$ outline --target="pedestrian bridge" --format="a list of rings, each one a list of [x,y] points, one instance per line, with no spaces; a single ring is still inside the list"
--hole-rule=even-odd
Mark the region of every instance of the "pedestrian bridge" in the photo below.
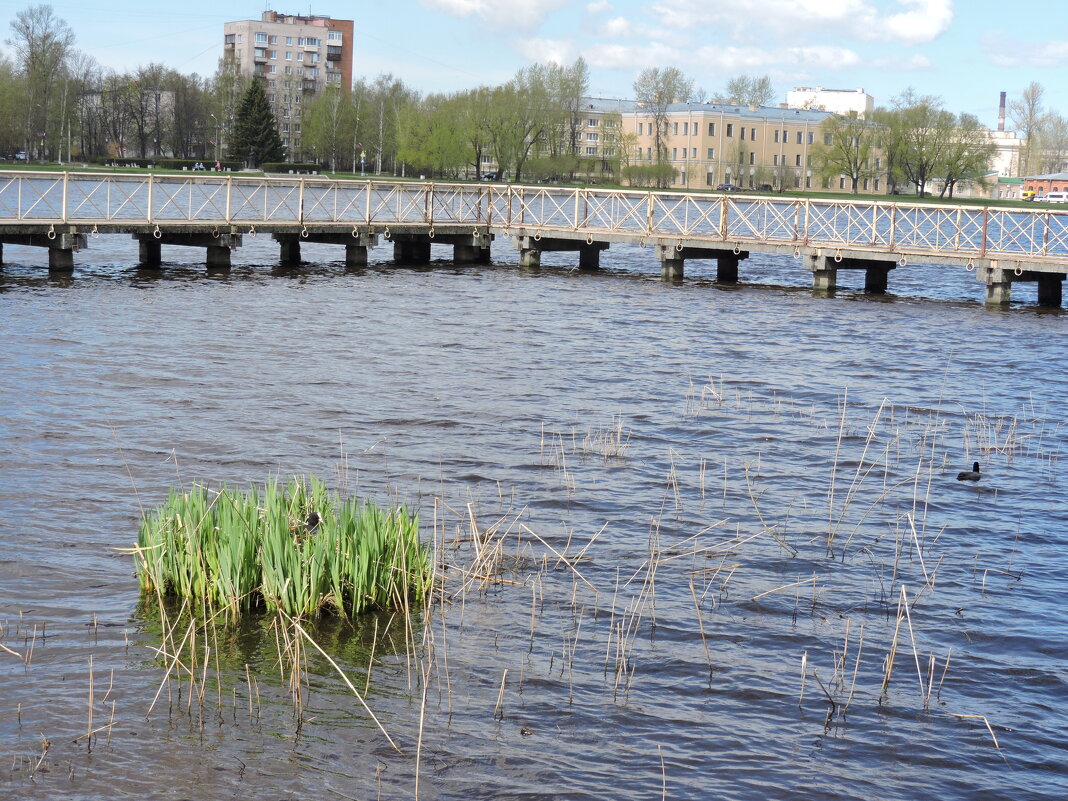
[[[269,233],[279,243],[283,262],[299,261],[301,241],[345,245],[348,264],[366,263],[367,249],[391,240],[398,262],[429,261],[431,242],[453,245],[456,262],[487,262],[494,239],[510,237],[523,266],[537,266],[542,251],[577,250],[580,268],[597,268],[601,253],[617,242],[648,245],[659,262],[664,279],[681,279],[687,259],[715,259],[720,281],[738,281],[738,265],[753,252],[791,254],[812,274],[814,290],[833,290],[838,269],[864,269],[869,292],[886,291],[889,272],[915,261],[971,271],[985,288],[987,304],[1007,304],[1013,282],[1037,281],[1040,304],[1061,306],[1063,280],[1068,272],[1068,211],[1038,203],[1028,208],[995,208],[935,203],[897,203],[848,197],[824,199],[745,193],[727,195],[614,189],[327,179],[313,176],[251,177],[236,174],[112,174],[0,171],[0,242],[48,247],[51,271],[71,271],[75,252],[88,244],[88,237],[105,233],[129,233],[140,242],[141,262],[158,265],[163,244],[205,247],[209,267],[225,269],[243,237]]]

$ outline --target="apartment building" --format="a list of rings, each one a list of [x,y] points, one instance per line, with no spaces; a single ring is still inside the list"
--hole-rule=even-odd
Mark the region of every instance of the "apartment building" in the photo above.
[[[676,103],[667,108],[665,129],[661,138],[666,150],[666,161],[674,168],[673,188],[705,189],[728,183],[747,189],[840,191],[851,192],[851,182],[845,176],[823,177],[813,161],[817,145],[829,143],[820,126],[833,114],[824,111],[782,107],[753,107],[708,103]],[[583,110],[584,126],[579,153],[587,159],[610,156],[620,151],[627,165],[655,164],[657,160],[653,112],[633,102],[590,99]],[[871,166],[872,176],[861,181],[860,193],[878,194],[886,191],[885,163],[880,155],[874,156]],[[606,137],[605,121],[621,126]]]
[[[840,89],[826,89],[822,87],[796,87],[786,94],[786,105],[791,108],[823,110],[843,115],[853,112],[862,118],[869,118],[874,109],[874,98],[861,88],[852,90]]]
[[[353,80],[354,22],[321,15],[290,15],[266,10],[259,20],[229,22],[224,24],[224,58],[233,58],[242,75],[258,77],[264,81],[268,98],[274,110],[284,144],[291,154],[300,148],[302,106],[308,97],[330,86],[351,90]]]

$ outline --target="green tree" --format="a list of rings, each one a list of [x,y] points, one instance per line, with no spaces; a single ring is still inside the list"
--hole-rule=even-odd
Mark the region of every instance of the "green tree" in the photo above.
[[[943,185],[939,196],[952,198],[957,184],[964,180],[983,182],[996,149],[987,130],[974,115],[963,113],[958,116],[952,129],[948,135],[941,161],[936,167],[936,175]]]
[[[230,158],[241,160],[251,167],[256,167],[263,163],[281,161],[284,157],[284,150],[275,119],[267,98],[262,81],[253,79],[246,90],[236,114],[233,137],[229,152]]]
[[[850,112],[846,115],[835,115],[825,120],[821,127],[825,143],[814,146],[812,156],[821,176],[826,180],[839,175],[844,175],[850,179],[852,194],[858,194],[861,179],[874,175],[871,166],[875,142],[875,132],[872,125],[859,117],[856,112]]]
[[[349,150],[355,124],[355,110],[349,94],[338,87],[330,86],[304,106],[302,125],[302,148],[313,153],[319,158],[328,161],[331,170],[337,171],[340,163]]]
[[[17,67],[24,77],[26,98],[21,117],[24,124],[24,143],[27,153],[35,152],[36,156],[43,159],[58,153],[61,136],[60,129],[65,126],[62,82],[68,58],[72,51],[75,37],[67,23],[55,16],[50,5],[35,5],[17,13],[10,25],[13,36],[8,42],[15,50]]]

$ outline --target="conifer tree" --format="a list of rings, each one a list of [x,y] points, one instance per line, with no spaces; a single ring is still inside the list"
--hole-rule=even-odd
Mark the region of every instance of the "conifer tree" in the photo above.
[[[256,167],[266,162],[278,162],[284,159],[284,148],[277,129],[277,125],[261,80],[252,80],[243,97],[235,119],[235,128],[229,154],[229,158],[243,160],[248,166]]]

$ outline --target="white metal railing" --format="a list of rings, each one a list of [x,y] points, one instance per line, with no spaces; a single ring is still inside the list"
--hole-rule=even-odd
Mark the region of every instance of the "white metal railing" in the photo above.
[[[221,226],[266,225],[472,225],[504,232],[531,231],[646,241],[656,239],[746,247],[768,245],[845,248],[917,256],[1023,259],[1068,265],[1068,213],[1037,204],[1027,210],[870,201],[855,198],[821,199],[586,188],[336,180],[317,177],[265,178],[230,175],[147,175],[0,171],[0,225],[53,224],[108,226],[208,224]]]

